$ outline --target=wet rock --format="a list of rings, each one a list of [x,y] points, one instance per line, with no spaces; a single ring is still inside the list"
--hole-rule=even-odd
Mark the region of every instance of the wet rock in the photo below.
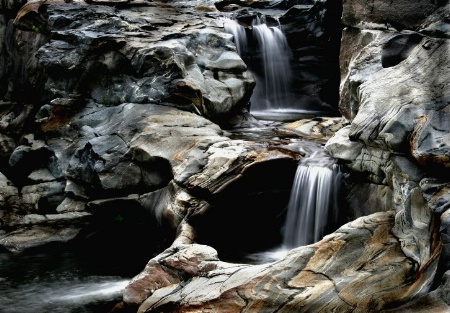
[[[139,297],[149,296],[139,307],[138,312],[150,312],[156,310],[171,312],[182,310],[190,312],[207,302],[210,309],[231,312],[241,312],[245,310],[273,310],[278,309],[305,312],[329,310],[337,310],[341,312],[359,311],[378,311],[387,305],[387,299],[366,292],[368,285],[382,293],[386,286],[402,281],[415,266],[413,262],[403,254],[396,239],[386,231],[394,224],[394,213],[390,211],[358,219],[313,245],[292,250],[285,259],[276,262],[259,265],[229,264],[219,261],[209,247],[198,245],[186,245],[168,249],[157,258],[152,259],[147,265],[146,270],[132,280],[125,290],[124,298],[131,307],[141,302]],[[394,291],[389,292],[389,300],[395,298],[405,300],[409,286],[403,285]],[[147,289],[145,295],[141,284],[148,278],[152,282],[161,282],[157,289]],[[363,240],[357,243],[351,239],[354,235]],[[272,291],[276,290],[277,297],[271,297]],[[177,282],[182,278],[185,283]],[[417,284],[413,289],[420,288]],[[380,245],[374,242],[385,243]],[[357,282],[364,280],[363,284]],[[362,260],[372,260],[368,262]]]
[[[348,124],[346,120],[339,117],[335,118],[329,117],[319,117],[321,118],[303,119],[294,122],[283,125],[281,128],[287,130],[304,137],[324,144],[339,130]]]
[[[53,214],[47,215],[33,214],[25,215],[14,225],[16,229],[6,233],[0,234],[0,244],[11,252],[19,253],[28,249],[54,243],[65,243],[75,238],[88,223],[90,214],[86,212],[79,212],[77,213]]]
[[[344,4],[342,20],[345,25],[366,29],[370,28],[387,29],[392,27],[398,30],[407,29],[415,29],[427,17],[431,15],[443,2],[437,1],[431,1],[427,0],[419,1],[412,6],[409,3],[400,1],[393,2],[383,1],[376,1],[369,4],[359,0],[354,1],[346,1]]]
[[[186,110],[197,112],[212,119],[218,119],[235,114],[247,103],[254,85],[253,78],[231,44],[231,36],[223,31],[214,16],[191,14],[190,8],[161,6],[149,3],[141,6],[133,6],[129,10],[119,10],[109,6],[103,6],[94,8],[80,2],[75,2],[69,5],[60,5],[58,1],[46,2],[39,1],[26,4],[16,18],[14,24],[24,30],[45,33],[52,32],[55,36],[53,40],[35,47],[37,59],[31,64],[25,60],[25,67],[32,77],[28,77],[28,86],[36,79],[33,66],[44,67],[48,70],[34,86],[37,93],[46,95],[42,101],[64,98],[70,99],[73,93],[82,98],[89,98],[105,105],[115,105],[125,102],[145,103],[151,101],[158,101],[174,100],[177,106]],[[189,86],[196,93],[196,97],[180,95],[180,84]],[[93,24],[89,22],[93,17],[97,21]],[[206,29],[205,25],[214,25]],[[70,28],[77,28],[76,33]]]

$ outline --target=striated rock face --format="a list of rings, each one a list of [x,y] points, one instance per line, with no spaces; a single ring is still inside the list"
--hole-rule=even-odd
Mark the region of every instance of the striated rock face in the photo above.
[[[414,10],[409,4],[394,3],[390,14],[381,13],[389,7],[381,5],[370,11],[359,7],[356,2],[344,3],[343,23],[348,26],[343,31],[342,48],[351,47],[341,51],[341,91],[340,109],[351,122],[327,142],[325,149],[332,156],[342,160],[355,173],[349,181],[350,194],[360,193],[365,194],[372,208],[378,206],[380,210],[395,209],[396,224],[392,231],[398,238],[405,254],[423,264],[435,247],[429,244],[436,239],[431,225],[438,222],[443,248],[440,259],[439,272],[448,271],[446,208],[448,203],[449,151],[450,113],[449,109],[450,89],[450,76],[449,59],[450,51],[448,19],[442,17],[449,14],[450,7],[448,3],[417,3]],[[350,203],[356,216],[368,214],[361,210],[362,202],[352,195]],[[429,305],[440,307],[442,302],[434,301]],[[404,19],[395,18],[396,14],[402,14]],[[380,23],[382,15],[386,29]]]
[[[347,312],[377,312],[394,302],[404,300],[414,293],[418,292],[423,285],[426,275],[417,276],[417,264],[403,253],[396,239],[389,231],[395,223],[393,210],[358,219],[342,227],[316,244],[291,250],[283,260],[261,265],[251,265],[224,263],[219,260],[214,250],[206,246],[196,245],[184,245],[169,249],[148,263],[144,271],[133,279],[125,290],[124,299],[128,304],[139,304],[147,297],[136,312],[197,312],[205,307],[214,312],[241,312],[245,311],[258,312],[324,312],[328,311]],[[394,284],[397,290],[394,294],[391,289]]]

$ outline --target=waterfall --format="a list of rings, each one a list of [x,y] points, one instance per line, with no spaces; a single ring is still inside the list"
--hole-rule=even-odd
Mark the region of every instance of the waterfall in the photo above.
[[[264,263],[274,261],[283,258],[290,249],[314,243],[322,239],[324,235],[335,230],[339,222],[339,194],[343,173],[336,161],[325,154],[322,149],[314,151],[309,157],[303,159],[298,165],[287,209],[285,224],[283,228],[283,242],[281,246],[275,250],[251,254],[247,258],[253,262],[260,263]]]
[[[288,249],[313,243],[319,241],[327,232],[326,226],[334,226],[338,221],[338,215],[339,211],[338,202],[339,187],[341,183],[342,173],[338,165],[331,158],[315,153],[311,157],[307,158],[300,163],[297,170],[288,206],[286,221],[283,236],[283,246]]]
[[[224,22],[224,27],[225,31],[233,35],[234,40],[237,50],[238,54],[242,56],[247,45],[247,37],[245,28],[237,23],[236,21],[228,18],[226,18],[222,21]]]
[[[228,19],[224,19],[224,29],[229,33],[233,35],[237,51],[248,65],[256,81],[256,86],[251,98],[252,107],[253,111],[286,109],[293,106],[290,99],[290,93],[292,82],[292,74],[290,66],[290,50],[285,36],[281,29],[281,25],[269,27],[258,17],[253,20],[251,27],[248,28],[251,36],[247,36],[246,29],[234,20]],[[261,56],[249,55],[248,42],[252,41],[255,46],[251,49],[253,52],[260,51]]]

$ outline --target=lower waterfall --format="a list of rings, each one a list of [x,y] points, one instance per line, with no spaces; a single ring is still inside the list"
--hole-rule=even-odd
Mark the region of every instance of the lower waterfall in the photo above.
[[[343,173],[340,167],[335,160],[326,155],[322,150],[316,150],[308,157],[302,159],[298,166],[295,177],[287,209],[285,223],[282,231],[283,239],[281,246],[274,250],[265,252],[255,253],[248,256],[248,259],[257,263],[264,263],[277,260],[285,256],[290,249],[311,244],[321,240],[326,234],[330,233],[336,229],[340,221],[339,210],[339,197],[340,189]]]
[[[339,208],[338,203],[339,187],[341,183],[342,173],[338,165],[330,158],[324,155],[321,155],[317,152],[311,156],[303,160],[299,165],[296,174],[288,206],[287,213],[286,222],[283,234],[283,246],[286,248],[294,248],[300,246],[307,245],[318,241],[327,233],[327,227],[335,225],[338,221]]]

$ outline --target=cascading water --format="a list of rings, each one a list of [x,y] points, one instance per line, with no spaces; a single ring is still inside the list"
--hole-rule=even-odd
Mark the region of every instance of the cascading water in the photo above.
[[[289,91],[291,88],[292,75],[289,63],[290,58],[289,49],[286,38],[281,30],[280,26],[274,27],[269,27],[258,18],[253,22],[253,33],[259,45],[262,56],[262,77],[256,75],[257,87],[258,85],[262,88],[256,88],[252,96],[251,100],[255,105],[254,110],[281,109],[289,106]]]
[[[283,246],[288,249],[310,244],[319,241],[326,233],[326,227],[330,225],[337,225],[339,212],[338,201],[339,187],[341,183],[342,173],[334,160],[317,151],[311,156],[303,160],[299,165],[296,174],[288,206],[284,236]]]
[[[325,154],[322,149],[317,149],[310,156],[303,159],[299,164],[296,173],[287,209],[286,220],[283,231],[283,242],[280,247],[272,251],[253,254],[247,257],[254,262],[259,263],[264,263],[277,260],[283,257],[290,249],[311,244],[320,240],[328,233],[334,230],[339,222],[339,193],[343,174],[339,166],[336,161]]]
[[[242,26],[233,19],[224,19],[224,29],[229,33],[233,35],[237,51],[243,58],[246,63],[251,64],[250,60],[245,60],[247,55],[248,45],[249,40],[253,41],[255,45],[251,50],[254,51],[260,51],[261,56],[260,61],[249,67],[256,80],[256,86],[251,98],[252,108],[253,113],[256,111],[285,109],[292,107],[291,102],[290,93],[292,82],[292,74],[290,66],[290,50],[286,38],[281,29],[281,25],[268,27],[258,16],[253,21],[249,31],[251,35],[247,36],[246,28]]]
[[[247,37],[245,28],[237,23],[237,22],[231,19],[225,17],[224,22],[224,30],[233,35],[237,51],[239,55],[243,55],[245,49],[247,45]]]

